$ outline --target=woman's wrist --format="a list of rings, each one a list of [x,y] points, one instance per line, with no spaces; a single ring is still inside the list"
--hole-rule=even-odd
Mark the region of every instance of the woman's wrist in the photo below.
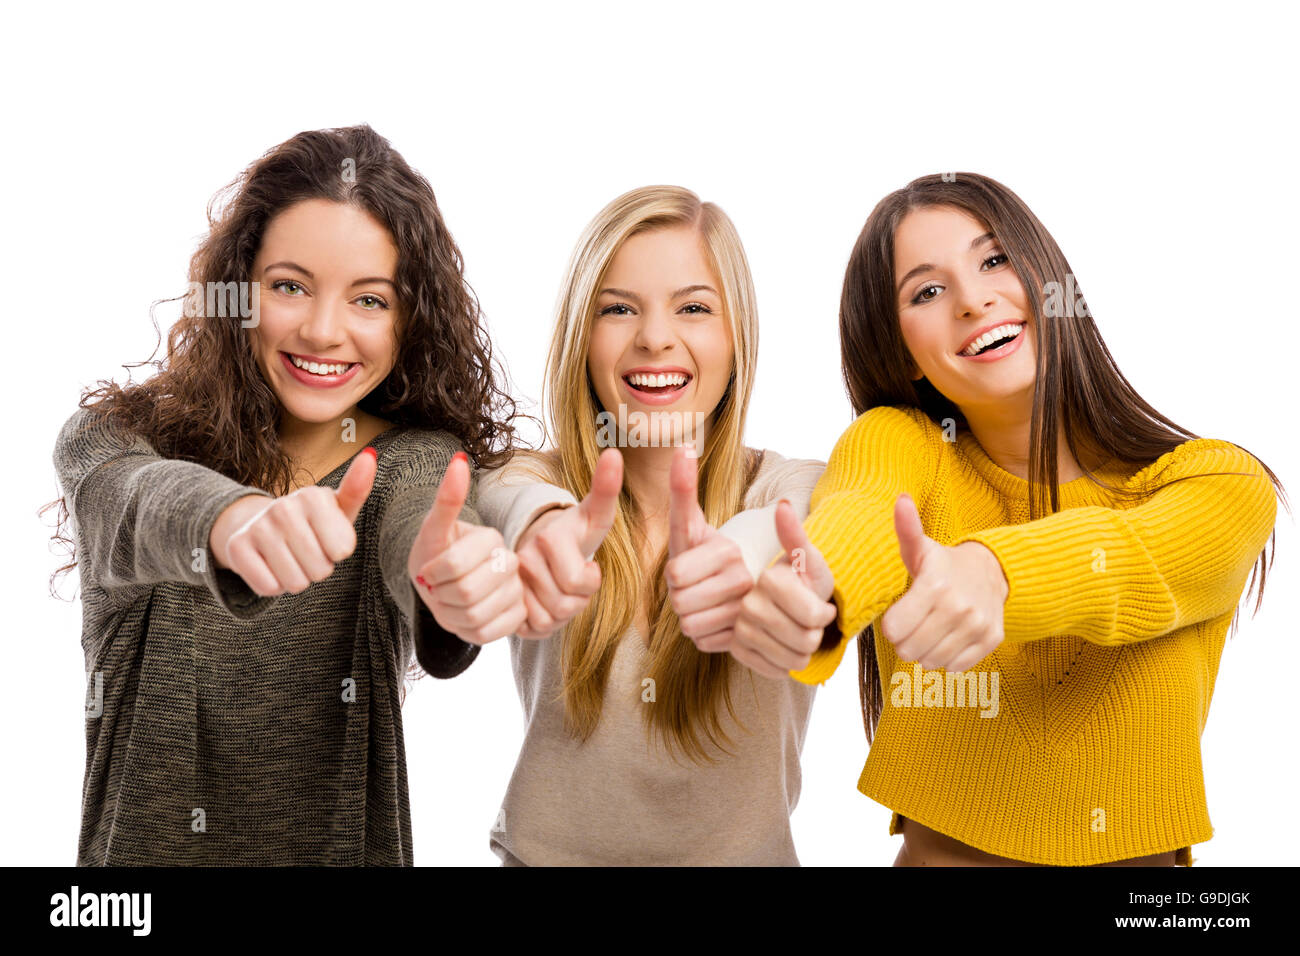
[[[956,546],[957,550],[964,549],[977,559],[981,566],[985,568],[987,582],[1000,602],[1004,605],[1009,593],[1009,584],[1005,576],[1001,563],[994,552],[980,541],[966,541]]]
[[[550,506],[539,513],[519,535],[515,544],[516,552],[520,549],[547,525],[571,505],[557,503]]]
[[[254,494],[239,498],[223,509],[214,522],[209,535],[209,550],[217,568],[230,568],[226,547],[229,538],[252,518],[266,508],[272,500],[263,495]]]

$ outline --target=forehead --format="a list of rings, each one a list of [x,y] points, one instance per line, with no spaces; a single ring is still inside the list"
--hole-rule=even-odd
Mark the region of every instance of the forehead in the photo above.
[[[692,226],[682,225],[655,229],[633,235],[624,241],[612,259],[606,272],[604,285],[636,291],[643,294],[668,294],[674,290],[690,284],[708,284],[718,288],[717,277],[709,262],[700,232]]]
[[[964,209],[947,205],[923,207],[909,211],[900,222],[894,237],[894,262],[905,271],[917,262],[930,261],[952,254],[968,253],[973,239],[989,231],[987,225]]]
[[[387,228],[360,206],[312,198],[296,203],[277,214],[268,224],[263,236],[258,258],[264,260],[290,259],[314,272],[318,269],[334,269],[370,273],[393,270],[397,264],[398,250]]]

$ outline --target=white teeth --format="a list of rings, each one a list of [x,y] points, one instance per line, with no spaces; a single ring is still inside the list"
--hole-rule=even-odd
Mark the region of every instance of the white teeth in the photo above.
[[[291,360],[296,367],[318,375],[341,374],[351,368],[351,363],[319,363],[302,359],[295,355],[290,354]]]
[[[987,332],[976,339],[959,354],[970,356],[975,355],[980,349],[1011,333],[1013,338],[1018,335],[1023,325],[1015,323],[1000,326]]]
[[[671,372],[658,374],[644,373],[635,373],[627,376],[627,380],[633,385],[645,387],[663,387],[670,386],[679,387],[685,384],[690,377],[682,373]]]

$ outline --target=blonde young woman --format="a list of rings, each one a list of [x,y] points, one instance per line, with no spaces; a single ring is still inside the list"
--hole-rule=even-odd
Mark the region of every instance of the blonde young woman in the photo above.
[[[800,793],[799,757],[815,688],[762,677],[734,663],[726,651],[740,599],[760,569],[759,557],[777,547],[770,513],[781,496],[802,514],[824,465],[745,448],[742,438],[757,353],[756,308],[746,257],[733,225],[720,208],[679,187],[637,188],[613,201],[589,225],[572,255],[546,370],[552,450],[522,455],[479,482],[479,512],[516,549],[529,612],[528,624],[508,640],[526,723],[525,741],[491,834],[491,847],[506,865],[798,864],[788,820]],[[489,599],[500,579],[484,573],[481,587],[445,596],[466,605]]]
[[[1191,846],[1212,836],[1199,749],[1222,649],[1253,564],[1262,590],[1280,483],[1266,465],[1232,442],[1198,437],[1160,413],[1136,393],[1107,351],[1062,251],[1032,211],[1005,186],[975,173],[923,177],[884,198],[870,216],[849,261],[840,312],[844,376],[857,418],[838,442],[804,523],[784,508],[776,515],[784,548],[803,550],[803,571],[778,558],[743,600],[733,643],[759,660],[759,672],[816,684],[834,673],[849,638],[858,637],[864,721],[871,746],[858,789],[895,812],[890,832],[904,835],[897,865],[1166,865],[1191,863]],[[822,633],[838,612],[838,632]]]

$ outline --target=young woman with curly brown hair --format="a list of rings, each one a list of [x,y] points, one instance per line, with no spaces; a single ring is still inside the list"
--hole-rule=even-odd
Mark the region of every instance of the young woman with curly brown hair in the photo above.
[[[476,467],[501,463],[511,447],[513,405],[499,388],[479,309],[428,182],[368,126],[303,132],[265,154],[234,181],[191,263],[184,314],[169,331],[166,359],[141,383],[101,382],[61,430],[54,456],[63,490],[59,516],[70,521],[80,573],[89,703],[79,864],[412,864],[411,830],[401,716],[402,683],[413,656],[434,677],[454,677],[473,661],[479,648],[443,628],[416,584],[445,537],[477,536],[489,551],[501,535],[479,525],[465,452]],[[517,585],[501,589],[502,628],[514,630],[525,614]],[[432,506],[445,473],[448,490],[440,515]],[[468,493],[470,502],[458,516],[444,504]]]

